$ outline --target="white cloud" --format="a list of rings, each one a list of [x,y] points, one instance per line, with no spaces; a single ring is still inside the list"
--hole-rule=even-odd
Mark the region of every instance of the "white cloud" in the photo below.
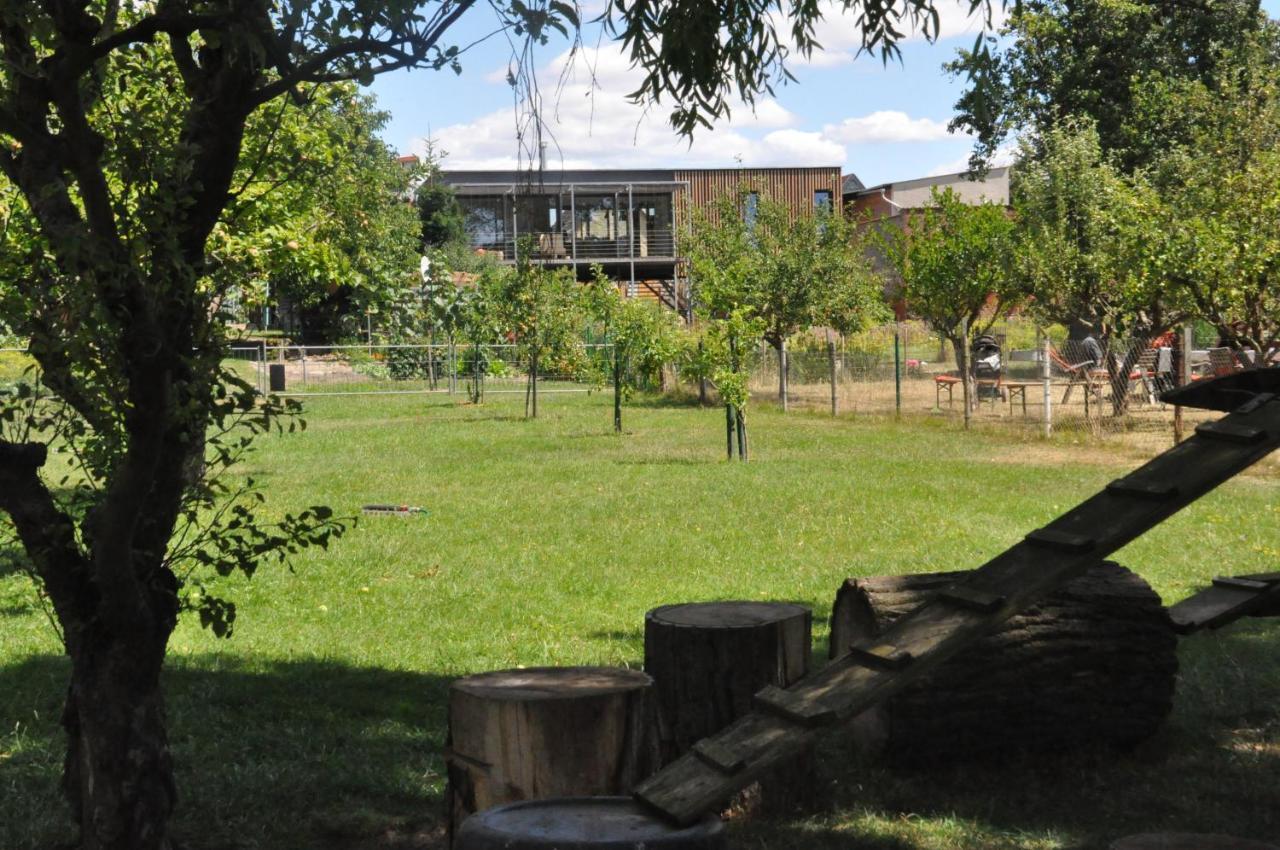
[[[856,52],[862,43],[861,28],[857,22],[861,12],[842,8],[830,0],[822,3],[823,18],[815,27],[814,35],[825,51],[837,51]],[[970,16],[968,0],[936,0],[935,7],[938,13],[938,27],[934,37],[939,40],[965,35],[975,35],[984,28],[985,18],[981,10]],[[898,23],[896,28],[904,32],[903,41],[917,41],[925,38],[925,27],[904,19]],[[1002,7],[992,10],[992,29],[998,28],[1006,18]]]
[[[969,153],[965,153],[962,157],[941,163],[930,169],[925,176],[935,176],[959,173],[969,170]],[[990,167],[1004,167],[1012,164],[1017,150],[1011,146],[1006,146],[999,149],[992,158]]]
[[[880,110],[864,116],[847,118],[838,124],[825,125],[823,132],[826,137],[834,141],[846,143],[885,142],[927,142],[957,138],[947,130],[947,122],[924,118],[912,118],[905,112],[894,110]]]
[[[582,50],[571,65],[569,52],[562,53],[538,73],[547,104],[543,116],[549,168],[626,168],[670,166],[676,162],[689,167],[710,167],[843,164],[847,156],[843,145],[819,132],[794,130],[795,116],[771,98],[760,99],[753,110],[739,102],[727,120],[717,121],[711,131],[698,131],[691,146],[670,128],[665,104],[646,109],[625,99],[639,84],[640,76],[618,50]],[[438,146],[447,152],[446,169],[506,169],[516,167],[519,116],[511,109],[494,111],[468,122],[444,127],[433,133]],[[524,158],[537,151],[526,140]],[[414,143],[414,152],[421,153],[424,147],[421,138]]]

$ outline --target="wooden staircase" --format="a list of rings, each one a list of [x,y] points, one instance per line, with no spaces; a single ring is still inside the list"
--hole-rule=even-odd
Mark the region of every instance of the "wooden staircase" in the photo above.
[[[635,798],[680,824],[689,824],[718,807],[776,763],[806,748],[821,729],[849,719],[895,694],[987,632],[994,625],[1034,603],[1041,595],[1080,573],[1280,447],[1280,367],[1223,377],[1164,395],[1166,403],[1230,411],[1224,418],[1200,425],[1191,438],[1116,481],[1048,525],[1036,530],[957,584],[937,590],[929,601],[900,619],[873,643],[852,645],[823,668],[784,690],[772,686],[755,695],[755,710],[712,737],[697,742],[691,751],[636,787]]]
[[[681,294],[677,292],[675,286],[669,282],[658,280],[641,280],[636,282],[635,297],[641,299],[657,303],[682,315],[687,311],[687,299]],[[626,292],[626,284],[622,290]]]

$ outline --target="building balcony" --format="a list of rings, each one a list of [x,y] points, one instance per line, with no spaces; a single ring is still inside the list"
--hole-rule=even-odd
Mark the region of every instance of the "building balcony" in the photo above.
[[[556,264],[607,262],[671,262],[677,259],[675,233],[669,229],[648,230],[641,228],[630,236],[603,237],[560,232],[533,232],[521,233],[518,238],[496,238],[472,233],[470,242],[473,249],[492,255],[503,262],[515,262],[517,243],[528,240],[531,250],[531,259],[537,262]]]

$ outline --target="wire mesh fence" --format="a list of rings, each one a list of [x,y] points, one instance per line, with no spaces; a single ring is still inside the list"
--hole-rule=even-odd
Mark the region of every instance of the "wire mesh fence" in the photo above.
[[[1009,321],[996,326],[992,334],[996,359],[975,369],[971,354],[968,417],[974,426],[1017,430],[1025,433],[1120,440],[1146,450],[1162,449],[1216,414],[1164,404],[1160,394],[1190,381],[1248,366],[1249,355],[1220,349],[1194,349],[1169,335],[1154,339],[1112,340],[1067,340],[1064,333],[1046,334],[1030,322]],[[811,340],[786,352],[785,404],[790,407],[879,416],[939,416],[965,418],[965,387],[952,346],[919,322],[881,326],[840,341]],[[759,399],[783,399],[778,351],[762,346],[752,356],[751,391]]]
[[[264,393],[292,396],[422,393],[499,394],[530,392],[535,384],[539,394],[589,391],[613,349],[603,344],[584,345],[569,357],[545,358],[535,365],[519,347],[513,345],[383,344],[314,346],[284,345],[232,346],[227,365]]]

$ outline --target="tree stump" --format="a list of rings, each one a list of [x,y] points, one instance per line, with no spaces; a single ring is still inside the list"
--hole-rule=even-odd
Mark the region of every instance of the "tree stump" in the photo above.
[[[811,612],[803,606],[778,602],[726,601],[662,606],[647,612],[645,626],[645,670],[654,677],[658,748],[663,765],[686,753],[696,742],[716,733],[752,709],[754,694],[770,684],[785,688],[807,674],[811,649]],[[775,811],[787,808],[804,797],[811,785],[812,759],[808,754],[779,767],[772,776],[738,796],[731,808],[746,810],[763,806]]]
[[[646,810],[633,799],[625,797],[597,797],[590,798],[552,799],[508,804],[482,812],[469,819],[459,833],[455,845],[458,850],[726,850],[727,842],[723,823],[711,816],[688,827],[677,827]]]
[[[802,606],[777,602],[727,601],[668,605],[647,612],[645,626],[645,670],[653,677],[660,751],[664,765],[686,752],[697,741],[713,734],[751,710],[753,695],[768,685],[787,687],[807,673],[811,642],[811,612]]]
[[[655,766],[651,740],[652,712],[648,697],[652,679],[641,671],[604,667],[547,667],[488,672],[459,679],[450,686],[447,801],[451,836],[470,814],[504,803],[551,797],[625,794]]]
[[[1160,600],[1142,578],[1113,563],[1105,561],[1047,596],[1041,603],[996,626],[992,632],[889,701],[860,715],[850,725],[855,742],[865,757],[910,762],[926,759],[995,758],[1018,752],[1047,753],[1082,747],[1130,747],[1153,734],[1170,712],[1177,668],[1175,633]],[[933,591],[969,576],[961,572],[849,579],[839,591],[831,620],[832,656],[854,643],[877,637],[897,619],[929,599]]]

